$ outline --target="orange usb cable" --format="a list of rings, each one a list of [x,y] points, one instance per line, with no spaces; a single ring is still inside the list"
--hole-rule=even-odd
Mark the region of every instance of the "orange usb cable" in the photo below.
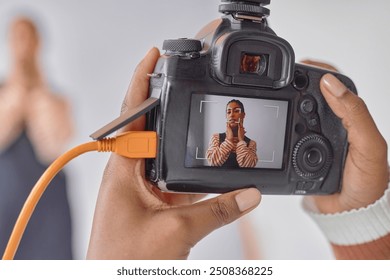
[[[14,257],[27,225],[38,202],[49,184],[55,176],[68,162],[82,154],[93,151],[104,152],[115,152],[116,154],[130,158],[152,158],[156,157],[157,149],[157,136],[156,132],[150,131],[131,131],[120,134],[113,138],[107,138],[97,141],[85,143],[74,148],[65,153],[55,160],[47,169],[35,185],[29,195],[20,213],[13,230],[3,256],[3,260],[12,260]]]

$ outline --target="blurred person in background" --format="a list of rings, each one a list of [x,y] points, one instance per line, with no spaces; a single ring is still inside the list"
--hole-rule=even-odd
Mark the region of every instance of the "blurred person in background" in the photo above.
[[[39,63],[40,39],[39,32],[33,20],[25,16],[21,16],[14,19],[10,26],[9,33],[9,39],[11,66],[8,76],[0,84],[0,252],[4,251],[16,220],[23,205],[32,188],[51,162],[59,156],[72,136],[72,121],[69,103],[62,97],[52,92],[43,74]],[[64,172],[60,172],[53,180],[39,203],[27,227],[15,259],[72,259],[71,240],[71,220],[66,185],[66,177]]]

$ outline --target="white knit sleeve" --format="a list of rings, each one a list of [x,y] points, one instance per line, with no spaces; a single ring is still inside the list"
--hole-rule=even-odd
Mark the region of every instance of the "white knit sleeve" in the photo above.
[[[336,245],[340,245],[344,246],[361,244],[376,240],[390,233],[390,187],[388,187],[383,196],[374,203],[366,207],[333,214],[323,214],[319,213],[309,204],[307,199],[303,199],[303,208],[317,224],[330,242]]]

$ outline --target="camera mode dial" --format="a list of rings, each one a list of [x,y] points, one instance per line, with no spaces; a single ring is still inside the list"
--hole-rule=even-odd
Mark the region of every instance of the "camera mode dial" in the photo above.
[[[294,148],[293,153],[292,160],[293,166],[297,174],[302,177],[306,179],[315,179],[320,177],[325,176],[331,165],[333,158],[332,150],[330,144],[327,139],[320,135],[316,134],[312,134],[304,137],[298,141]]]
[[[270,4],[270,0],[246,0],[242,1],[226,0],[221,1],[225,3],[219,6],[219,12],[226,14],[240,15],[243,19],[246,16],[250,17],[267,18],[270,14],[270,10],[263,6]]]

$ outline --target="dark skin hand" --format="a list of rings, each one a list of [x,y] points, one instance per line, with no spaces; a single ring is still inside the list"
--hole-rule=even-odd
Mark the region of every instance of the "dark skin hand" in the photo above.
[[[381,197],[388,186],[389,178],[387,155],[387,143],[379,131],[366,105],[363,100],[348,89],[333,74],[326,74],[321,78],[320,86],[322,94],[333,111],[341,120],[348,133],[349,148],[344,169],[341,192],[330,196],[316,196],[312,198],[320,212],[325,213],[332,213],[341,212],[368,206],[373,203]],[[305,60],[304,63],[331,70],[336,72],[336,68],[325,63]]]
[[[144,160],[125,158],[112,153],[105,170],[97,202],[87,258],[92,259],[186,259],[192,247],[204,237],[214,230],[235,220],[252,210],[260,203],[261,195],[257,189],[239,190],[221,195],[211,199],[194,203],[204,196],[199,195],[163,193],[145,178]],[[122,108],[123,112],[143,102],[148,96],[149,80],[148,73],[152,73],[160,54],[157,48],[152,48],[138,66],[126,95]],[[145,125],[145,119],[142,117],[125,127],[122,131],[134,130],[143,130]]]

